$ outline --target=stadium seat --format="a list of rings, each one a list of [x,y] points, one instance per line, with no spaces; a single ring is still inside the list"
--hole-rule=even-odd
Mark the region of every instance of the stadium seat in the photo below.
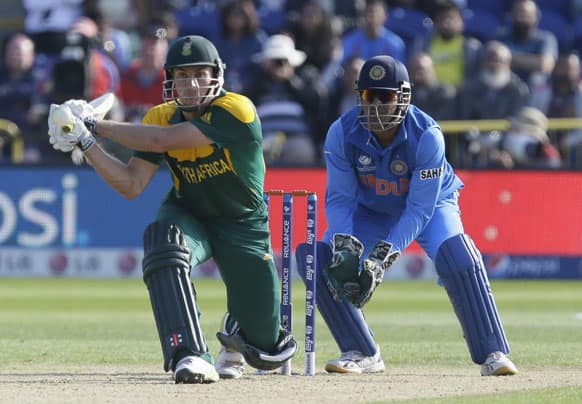
[[[559,13],[547,10],[544,10],[539,21],[539,28],[545,30],[552,32],[555,36],[558,42],[559,50],[562,53],[571,49],[572,41],[572,28],[569,22]]]
[[[506,18],[506,14],[510,11],[511,3],[510,1],[502,0],[467,0],[467,8],[473,10],[478,10],[485,11],[496,16],[499,20],[503,20]]]
[[[433,29],[433,22],[428,16],[428,15],[418,10],[407,8],[395,8],[390,9],[388,19],[385,25],[387,29],[391,30],[402,38],[408,50],[412,49],[413,42],[420,37],[423,39],[427,38]]]
[[[273,35],[279,33],[284,24],[286,20],[286,13],[282,10],[276,10],[263,6],[258,8],[257,12],[260,20],[260,24],[261,28],[269,35]]]
[[[574,15],[574,9],[573,0],[535,0],[542,14],[548,11],[558,13],[563,17],[572,22]]]
[[[578,18],[575,22],[573,28],[573,38],[574,48],[579,53],[577,54],[582,55],[582,18]]]
[[[501,23],[500,19],[497,15],[481,9],[463,9],[464,31],[464,36],[473,37],[484,43],[491,40],[495,39],[498,33],[499,28],[501,28]]]
[[[205,4],[200,6],[185,7],[176,11],[175,14],[180,36],[187,35],[201,35],[206,37],[211,40],[215,40],[218,34],[220,25],[220,19],[218,10],[214,7]]]

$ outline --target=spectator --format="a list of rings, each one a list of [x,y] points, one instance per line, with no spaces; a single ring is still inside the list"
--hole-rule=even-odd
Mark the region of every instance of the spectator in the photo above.
[[[285,23],[286,17],[286,0],[254,0],[255,4],[257,4],[257,10],[261,23],[261,28],[269,35],[273,35],[281,32]]]
[[[318,71],[313,67],[306,67],[299,72],[295,71],[306,59],[305,53],[296,49],[292,38],[285,35],[277,34],[270,37],[265,44],[262,51],[254,56],[254,60],[260,64],[247,91],[248,96],[255,102],[262,123],[264,152],[267,163],[279,165],[314,165],[319,160],[316,154],[315,133],[320,124],[322,107],[324,103],[325,91],[319,82]]]
[[[170,7],[167,0],[90,0],[91,4],[97,2],[97,7],[93,7],[93,11],[98,8],[111,23],[115,27],[124,31],[130,31],[135,32],[140,27],[147,26],[153,18],[157,18]]]
[[[179,29],[176,18],[173,12],[169,10],[162,10],[155,15],[149,22],[150,25],[152,21],[159,21],[160,25],[159,29],[161,30],[159,36],[165,36],[166,40],[170,43],[178,38],[179,33]]]
[[[85,15],[96,23],[98,31],[96,46],[116,63],[120,71],[122,71],[129,67],[133,57],[133,51],[130,37],[124,30],[118,29],[112,25],[110,18],[98,9],[85,14]]]
[[[552,71],[557,57],[558,47],[555,35],[551,32],[538,29],[538,25],[540,13],[536,3],[532,0],[516,0],[513,5],[511,15],[511,24],[500,35],[499,39],[507,45],[512,53],[512,70],[533,89],[541,83],[545,82]]]
[[[464,84],[467,79],[473,78],[478,70],[481,44],[476,38],[463,37],[464,24],[460,8],[454,0],[443,0],[436,3],[433,19],[435,29],[434,34],[425,39],[419,39],[414,46],[414,54],[423,51],[427,52],[433,60],[436,73],[436,77],[439,82],[449,84],[459,88]]]
[[[521,107],[527,103],[529,95],[528,87],[518,76],[511,71],[511,54],[508,48],[498,41],[490,41],[485,47],[478,76],[475,80],[469,81],[459,90],[457,97],[456,118],[467,120],[494,119],[505,119],[517,113]],[[482,167],[488,163],[487,150],[495,148],[499,140],[499,133],[495,131],[482,133],[477,130],[470,130],[463,136],[457,136],[455,140],[456,147],[452,147],[450,152],[455,154],[454,159],[456,163],[466,164],[470,158],[470,165],[474,167]]]
[[[455,99],[457,92],[456,88],[450,84],[439,82],[436,76],[436,71],[432,59],[429,54],[423,52],[419,52],[412,57],[410,63],[410,76],[413,86],[414,96],[411,102],[437,120],[444,120],[453,119],[455,114]]]
[[[553,169],[561,167],[561,158],[559,152],[550,142],[547,132],[547,128],[548,122],[546,116],[538,109],[531,107],[522,107],[515,116],[510,119],[510,127],[506,134],[502,138],[499,151],[491,154],[492,162],[505,168],[524,168]]]
[[[581,74],[582,70],[579,56],[572,51],[559,57],[550,79],[545,86],[534,93],[531,98],[531,105],[537,107],[550,118],[582,118],[582,87]],[[570,168],[582,168],[582,128],[577,128],[568,131],[555,133],[557,140]]]
[[[333,60],[339,57],[336,51],[340,37],[334,30],[330,16],[319,2],[314,0],[308,0],[303,3],[300,14],[291,14],[288,24],[285,30],[294,39],[297,49],[306,53],[307,58],[305,64],[315,66],[321,73],[325,70]]]
[[[81,17],[73,26],[71,31],[73,34],[77,33],[87,38],[89,45],[89,75],[88,92],[87,96],[82,98],[93,99],[98,97],[107,92],[112,92],[117,93],[119,89],[120,79],[120,74],[119,69],[113,60],[99,48],[98,43],[99,28],[95,21],[87,17]]]
[[[342,64],[346,62],[349,58],[357,56],[363,59],[367,59],[377,55],[389,55],[404,63],[406,56],[406,48],[402,39],[384,26],[389,16],[387,7],[382,0],[368,0],[365,8],[363,25],[344,36],[342,45],[344,51]]]
[[[365,0],[320,0],[316,2],[321,5],[332,19],[332,23],[337,31],[339,33],[344,34],[356,28],[363,13],[366,2]],[[288,15],[295,15],[300,14],[302,8],[306,0],[287,0],[285,3],[285,7]]]
[[[97,25],[92,19],[83,16],[76,21],[66,37],[66,44],[59,54],[45,70],[45,75],[41,78],[42,86],[48,88],[47,103],[61,103],[71,98],[92,99],[109,92],[117,92],[119,88],[120,72],[115,62],[100,49],[98,40],[99,30]]]
[[[357,94],[355,89],[355,85],[361,68],[364,63],[364,60],[358,57],[352,57],[342,66],[340,74],[337,77],[334,83],[328,88],[329,98],[329,104],[330,116],[328,122],[330,124],[338,118],[342,114],[353,107],[356,103],[357,99]]]
[[[6,119],[16,124],[22,134],[25,150],[23,157],[25,162],[38,162],[40,158],[40,153],[38,149],[39,137],[39,118],[35,108],[36,89],[36,80],[33,68],[35,57],[35,50],[33,41],[26,35],[22,33],[17,33],[7,40],[3,56],[3,63],[0,69],[0,114],[0,119]],[[6,137],[3,143],[9,143]],[[44,137],[41,142],[46,143]]]
[[[491,41],[486,45],[482,59],[479,74],[476,80],[467,82],[461,89],[458,96],[458,118],[467,120],[488,119],[503,119],[516,114],[519,109],[527,103],[529,95],[528,87],[518,76],[511,71],[511,54],[508,48],[498,41]]]
[[[66,1],[58,0],[23,0],[23,5],[26,13],[24,23],[25,33],[30,36],[34,42],[37,54],[46,55],[59,55],[62,49],[66,44],[66,35],[76,21],[84,14],[85,8],[85,0],[70,0]]]
[[[124,109],[125,120],[132,122],[141,122],[144,113],[153,106],[159,104],[162,100],[162,95],[160,89],[163,88],[164,74],[164,62],[168,47],[167,39],[158,37],[158,29],[156,24],[152,24],[148,28],[141,31],[140,35],[141,39],[139,55],[127,70],[122,73],[121,80],[121,85],[119,97],[123,105]]]
[[[338,32],[345,33],[349,32],[358,27],[358,24],[365,8],[366,0],[332,0],[333,7],[329,13],[332,17],[335,25],[337,25]]]
[[[220,11],[221,27],[219,38],[215,42],[218,50],[227,66],[225,73],[225,85],[230,91],[239,92],[248,86],[248,79],[252,69],[251,55],[260,52],[267,37],[266,33],[260,29],[260,22],[253,0],[233,0],[226,3]]]

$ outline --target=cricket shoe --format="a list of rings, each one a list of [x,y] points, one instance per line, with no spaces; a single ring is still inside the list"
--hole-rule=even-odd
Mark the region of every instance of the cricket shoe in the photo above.
[[[373,373],[382,372],[385,370],[385,366],[381,356],[379,347],[377,345],[377,352],[372,356],[364,356],[360,351],[350,351],[342,353],[340,358],[328,361],[325,367],[325,371],[332,373],[353,373],[357,374],[366,373]]]
[[[226,349],[224,346],[221,346],[216,362],[215,367],[221,379],[238,379],[243,375],[244,371],[245,362],[244,358],[242,354],[238,352]]]
[[[481,367],[481,376],[501,376],[514,375],[518,373],[518,371],[516,367],[510,359],[504,354],[501,352],[497,351],[488,355],[485,361]]]
[[[219,380],[219,376],[215,368],[212,364],[198,356],[186,356],[177,363],[173,376],[176,384],[198,384],[215,382]]]

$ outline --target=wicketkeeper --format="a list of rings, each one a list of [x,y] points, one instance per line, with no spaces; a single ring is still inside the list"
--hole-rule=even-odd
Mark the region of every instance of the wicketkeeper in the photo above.
[[[324,148],[327,172],[326,205],[327,230],[320,248],[333,250],[331,261],[318,281],[317,296],[318,307],[342,352],[341,357],[326,363],[327,372],[352,373],[381,372],[385,367],[378,347],[360,309],[372,298],[375,289],[382,283],[384,274],[412,241],[416,240],[435,264],[438,275],[449,297],[463,331],[472,360],[481,366],[481,375],[509,375],[517,373],[517,369],[508,357],[509,347],[496,307],[481,255],[472,240],[464,231],[458,202],[459,190],[463,185],[446,159],[444,137],[438,124],[424,112],[410,104],[412,92],[406,67],[389,56],[377,56],[365,61],[356,83],[359,104],[344,114],[330,126]]]

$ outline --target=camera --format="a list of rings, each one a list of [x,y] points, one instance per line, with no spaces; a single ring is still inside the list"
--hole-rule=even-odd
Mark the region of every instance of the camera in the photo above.
[[[66,43],[53,67],[52,74],[52,85],[51,101],[55,103],[62,103],[69,99],[83,99],[88,97],[91,83],[90,70],[90,60],[91,44],[89,39],[78,33],[68,33]]]

